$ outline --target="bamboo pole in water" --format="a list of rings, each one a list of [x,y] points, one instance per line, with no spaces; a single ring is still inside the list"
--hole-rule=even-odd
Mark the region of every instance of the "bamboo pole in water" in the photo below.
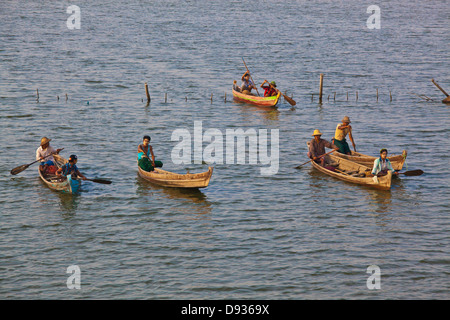
[[[323,73],[321,73],[320,76],[320,80],[319,95],[319,103],[322,103],[322,99],[323,87]]]
[[[147,102],[150,102],[151,100],[148,88],[148,84],[146,82],[145,85],[145,89],[147,98]]]

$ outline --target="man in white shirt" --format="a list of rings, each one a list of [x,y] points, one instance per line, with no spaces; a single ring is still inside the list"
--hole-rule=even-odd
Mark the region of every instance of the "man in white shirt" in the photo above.
[[[53,154],[57,154],[63,149],[56,149],[56,150],[52,147],[49,144],[51,140],[46,137],[42,137],[40,146],[36,151],[36,160],[41,160],[41,165],[54,165],[54,159],[52,155]]]

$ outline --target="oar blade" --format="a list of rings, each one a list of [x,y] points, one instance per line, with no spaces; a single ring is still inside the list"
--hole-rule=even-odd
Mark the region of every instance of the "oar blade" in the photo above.
[[[105,184],[110,184],[113,182],[108,180],[102,179],[88,179],[88,180],[96,183]]]
[[[297,105],[296,104],[296,102],[292,99],[289,97],[285,95],[283,95],[283,96],[287,102],[293,106]]]
[[[422,170],[418,169],[417,170],[413,170],[404,172],[405,176],[418,176],[423,174],[424,172]]]
[[[21,172],[25,170],[30,166],[26,164],[15,168],[10,171],[11,175],[16,175]]]

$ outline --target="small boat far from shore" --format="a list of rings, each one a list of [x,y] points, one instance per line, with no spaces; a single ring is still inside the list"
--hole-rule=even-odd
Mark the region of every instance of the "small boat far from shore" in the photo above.
[[[232,91],[234,100],[240,102],[246,103],[258,106],[269,107],[276,107],[277,104],[281,95],[280,91],[277,92],[279,93],[275,96],[267,97],[262,97],[250,94],[251,95],[241,93],[233,88]]]

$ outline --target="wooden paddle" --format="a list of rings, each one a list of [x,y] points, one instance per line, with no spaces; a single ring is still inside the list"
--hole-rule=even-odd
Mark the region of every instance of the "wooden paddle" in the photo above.
[[[282,93],[282,91],[278,89],[275,88],[277,87],[274,87],[277,92],[278,90],[285,99],[289,103],[293,106],[297,105],[296,104],[296,102],[294,100]],[[265,80],[269,85],[269,86],[273,87],[273,85],[266,80]]]
[[[42,159],[39,159],[29,164],[25,164],[15,168],[10,171],[10,172],[12,175],[16,175],[21,172],[27,169],[28,167],[37,162],[42,161]],[[58,153],[55,152],[51,154],[44,157],[44,159]],[[61,151],[65,148],[63,148],[59,151]]]
[[[96,179],[90,179],[86,178],[85,180],[90,181],[97,183],[106,184],[111,184],[112,182],[108,180],[103,179],[99,179],[95,178]],[[52,177],[59,178],[61,178],[65,176],[57,175],[52,175]],[[78,180],[82,181],[82,179],[76,178],[75,179],[76,180]]]
[[[338,150],[334,149],[333,150],[329,152],[318,157],[318,159],[319,159],[333,152],[337,151]],[[299,169],[304,165],[314,160],[312,159],[296,167],[295,168],[295,169]]]
[[[245,62],[244,58],[242,58],[243,61],[248,73],[249,73],[249,74],[254,86],[255,86],[255,88],[258,94],[259,97],[260,95],[256,86],[256,84],[253,79],[249,70]]]
[[[296,104],[296,102],[292,99],[284,94],[280,91],[286,101],[293,106],[297,105]]]
[[[108,180],[102,179],[96,179],[98,178],[92,179],[88,179],[86,178],[87,181],[91,181],[96,183],[105,184],[111,184],[112,182]]]
[[[423,174],[424,172],[422,170],[418,169],[416,170],[412,170],[404,172],[398,172],[398,174],[404,174],[406,176],[418,176]]]

